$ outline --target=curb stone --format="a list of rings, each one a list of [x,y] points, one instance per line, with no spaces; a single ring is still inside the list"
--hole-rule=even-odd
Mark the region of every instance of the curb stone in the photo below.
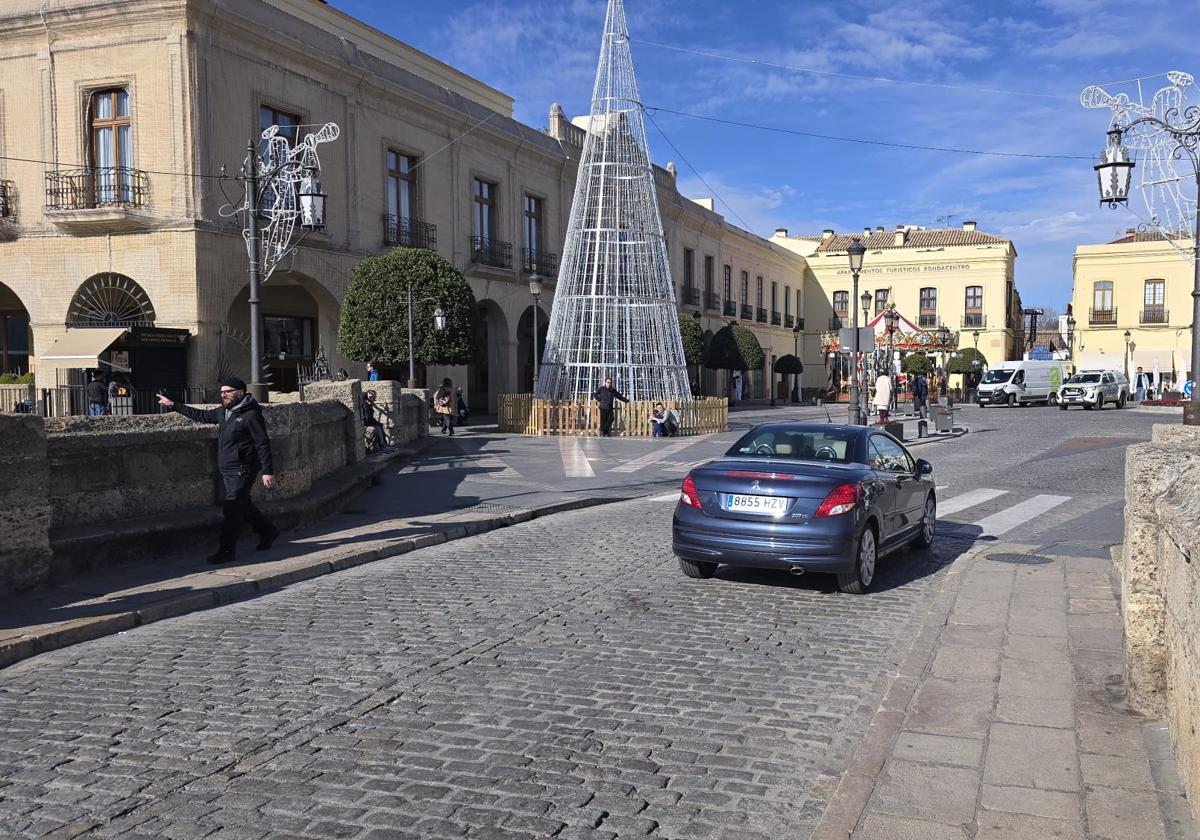
[[[253,566],[249,567],[248,577],[160,601],[142,608],[100,616],[80,618],[48,626],[44,630],[0,641],[0,669],[40,654],[115,634],[158,621],[220,606],[282,589],[292,584],[408,553],[427,547],[461,539],[555,514],[631,500],[624,496],[582,498],[499,514],[444,530],[400,539],[383,547],[337,552],[330,558],[307,560],[303,557],[273,562],[287,565],[255,577]]]
[[[846,765],[825,809],[809,840],[848,840],[862,818],[893,743],[904,722],[906,711],[925,671],[930,667],[942,629],[956,600],[966,568],[983,552],[993,550],[992,543],[971,547],[951,562],[942,585],[931,600],[918,633],[901,661],[865,734]]]

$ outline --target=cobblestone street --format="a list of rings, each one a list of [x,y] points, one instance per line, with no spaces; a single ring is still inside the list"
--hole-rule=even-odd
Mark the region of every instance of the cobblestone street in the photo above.
[[[944,563],[966,544],[943,541],[940,554],[902,553],[886,565],[876,593],[858,598],[833,593],[830,580],[737,572],[707,583],[682,579],[668,551],[670,502],[632,502],[538,521],[314,581],[252,601],[167,622],[36,658],[0,675],[0,834],[6,837],[79,836],[111,838],[408,837],[800,837],[814,823],[908,644]]]

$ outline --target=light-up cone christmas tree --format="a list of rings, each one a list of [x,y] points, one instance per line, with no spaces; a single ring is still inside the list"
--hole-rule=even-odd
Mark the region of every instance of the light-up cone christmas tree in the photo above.
[[[588,396],[608,377],[630,400],[691,400],[690,390],[666,248],[647,143],[643,110],[635,76],[622,0],[609,0],[596,80],[544,354],[535,397],[563,401]]]

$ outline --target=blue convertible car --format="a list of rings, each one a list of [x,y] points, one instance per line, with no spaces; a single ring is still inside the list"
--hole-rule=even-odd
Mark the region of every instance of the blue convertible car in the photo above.
[[[836,574],[841,591],[862,594],[871,586],[878,557],[906,544],[928,548],[935,537],[936,503],[931,463],[914,457],[897,439],[877,428],[839,425],[774,423],[755,427],[732,446],[724,456],[692,470],[684,480],[673,521],[673,548],[684,574],[696,578],[711,578],[720,564],[787,570],[794,574],[813,572]]]

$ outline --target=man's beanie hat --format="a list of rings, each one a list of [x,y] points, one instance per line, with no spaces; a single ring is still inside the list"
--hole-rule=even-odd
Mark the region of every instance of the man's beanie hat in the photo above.
[[[222,378],[219,384],[220,387],[246,391],[246,383],[241,379],[233,376]]]

